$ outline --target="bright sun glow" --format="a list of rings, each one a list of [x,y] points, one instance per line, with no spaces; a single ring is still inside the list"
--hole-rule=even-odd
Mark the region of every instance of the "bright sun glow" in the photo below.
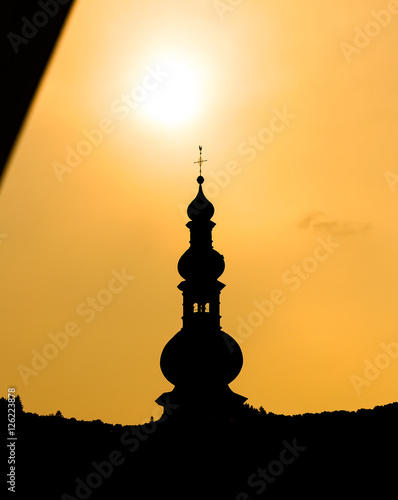
[[[182,60],[168,58],[161,61],[158,65],[165,75],[163,80],[158,87],[149,94],[142,107],[142,114],[146,117],[163,124],[170,125],[176,125],[184,123],[190,119],[194,118],[199,109],[200,84],[198,71],[189,64]]]

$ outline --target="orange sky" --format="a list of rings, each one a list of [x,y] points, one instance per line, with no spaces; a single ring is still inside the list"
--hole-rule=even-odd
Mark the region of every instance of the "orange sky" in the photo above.
[[[230,388],[271,412],[288,414],[340,409],[355,410],[398,400],[398,292],[398,193],[397,92],[398,2],[382,0],[320,2],[316,0],[217,2],[86,0],[75,4],[41,84],[12,157],[2,187],[0,224],[2,347],[1,370],[4,394],[9,385],[17,386],[26,410],[43,414],[61,410],[66,417],[126,424],[147,421],[163,411],[153,400],[171,387],[160,371],[159,358],[164,345],[181,327],[182,298],[178,288],[177,261],[190,244],[185,209],[196,193],[198,143],[204,147],[204,191],[215,206],[214,248],[226,257],[226,270],[220,280],[227,285],[221,295],[222,329],[238,339],[244,355],[244,368]]]

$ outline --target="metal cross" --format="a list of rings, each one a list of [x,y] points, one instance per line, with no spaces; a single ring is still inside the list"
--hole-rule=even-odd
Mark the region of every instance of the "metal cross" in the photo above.
[[[194,162],[195,164],[198,163],[200,168],[200,175],[201,177],[201,172],[202,164],[208,160],[203,160],[202,157],[202,146],[199,145],[199,148],[200,156],[198,161]]]

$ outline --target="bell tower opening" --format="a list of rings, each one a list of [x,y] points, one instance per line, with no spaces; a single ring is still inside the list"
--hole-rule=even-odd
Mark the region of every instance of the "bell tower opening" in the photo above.
[[[210,304],[209,302],[205,303],[201,303],[195,302],[193,304],[193,312],[194,314],[199,313],[209,313],[210,311]]]

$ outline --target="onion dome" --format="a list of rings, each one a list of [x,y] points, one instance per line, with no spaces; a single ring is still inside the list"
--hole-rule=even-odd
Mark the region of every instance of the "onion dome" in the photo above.
[[[205,196],[202,189],[202,185],[204,181],[204,177],[200,176],[196,179],[199,185],[198,193],[195,199],[189,204],[187,211],[188,217],[193,221],[206,220],[210,220],[214,213],[214,206]]]
[[[161,369],[166,379],[174,385],[182,384],[211,386],[212,385],[228,384],[234,380],[240,372],[243,364],[243,355],[237,342],[227,333],[210,329],[201,329],[191,328],[187,335],[186,330],[181,330],[168,342],[163,350],[160,361]]]
[[[219,278],[225,270],[225,263],[223,255],[211,248],[204,251],[198,251],[191,247],[180,257],[178,264],[178,272],[185,280],[201,280],[206,281]]]

